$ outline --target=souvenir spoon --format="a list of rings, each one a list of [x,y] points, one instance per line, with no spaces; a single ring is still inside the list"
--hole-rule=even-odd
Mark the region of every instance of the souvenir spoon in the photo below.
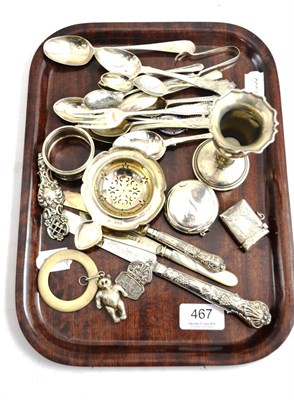
[[[87,94],[83,99],[83,103],[90,109],[109,108],[107,107],[114,106],[118,106],[123,100],[125,96],[123,92],[107,90],[107,89],[100,88],[92,91],[88,93]]]
[[[167,100],[162,97],[151,96],[146,93],[142,92],[137,88],[124,93],[118,90],[110,90],[102,87],[87,93],[83,99],[84,105],[90,109],[96,110],[101,108],[116,107],[125,111],[135,111],[147,109],[164,108],[174,104],[182,104],[196,102],[206,102],[213,101],[217,96],[198,97],[185,99],[175,99]],[[178,85],[176,89],[172,92],[176,92],[190,87],[187,83],[183,85]]]
[[[163,140],[160,135],[155,132],[151,131],[132,131],[121,136],[116,139],[113,143],[113,147],[124,147],[137,149],[142,151],[149,157],[155,160],[159,159],[165,154],[167,146],[175,145],[181,143],[212,138],[212,134],[208,133],[191,136],[182,137]]]
[[[114,72],[111,71],[103,74],[100,78],[100,82],[99,83],[102,87],[106,87],[113,90],[118,91],[125,93],[132,89],[134,85],[131,78],[121,73],[117,70]],[[194,65],[173,69],[167,70],[170,72],[184,73],[199,72],[203,70],[203,64],[194,64]],[[219,73],[218,76],[212,79],[220,79]]]
[[[107,106],[116,106],[127,96],[139,91],[139,89],[129,90],[131,92],[117,93],[121,91],[121,84],[124,86],[129,84],[127,81],[126,76],[125,78],[120,74],[115,74],[109,75],[109,82],[107,79],[108,74],[103,74],[98,83],[100,89],[90,92],[90,94],[85,96],[84,101],[87,107],[92,108],[104,108],[105,102],[105,96],[107,99]],[[190,65],[179,68],[172,69],[171,71],[184,73],[189,72],[198,71],[202,71],[205,65],[197,63],[197,64]],[[188,84],[183,82],[179,83],[176,79],[170,79],[165,81],[165,85],[178,83],[177,87],[172,86],[170,92],[173,93],[177,91],[182,90],[191,86]],[[213,72],[208,72],[205,76],[212,80],[221,79],[223,74],[219,71],[214,70]],[[115,75],[117,75],[117,79],[115,80]],[[131,83],[129,87],[132,87]],[[111,91],[107,90],[111,88]]]
[[[122,74],[132,79],[142,73],[160,73],[167,74],[174,73],[173,71],[169,71],[157,69],[152,67],[142,66],[140,59],[134,54],[127,50],[120,48],[106,47],[96,49],[95,56],[97,60],[107,71]],[[175,74],[179,73],[180,68],[177,68]],[[174,77],[181,79],[181,74],[180,77]]]
[[[134,54],[124,49],[110,48],[105,47],[97,50],[95,53],[95,57],[106,70],[124,75],[134,80],[135,85],[138,87],[136,80],[139,74],[157,74],[168,77],[177,79],[181,81],[186,82],[196,87],[203,88],[214,91],[219,94],[225,94],[229,89],[222,84],[221,85],[217,82],[213,82],[214,86],[211,81],[211,80],[199,77],[193,77],[156,68],[147,66],[142,66],[140,59]]]
[[[77,126],[82,128],[89,129],[95,134],[100,135],[98,136],[116,137],[120,136],[125,133],[135,130],[144,130],[166,128],[175,128],[198,129],[207,129],[210,125],[210,119],[204,116],[199,117],[200,116],[196,117],[178,119],[166,120],[151,118],[140,118],[131,122],[129,120],[125,120],[115,128],[105,128],[101,125],[91,122],[87,122],[79,123]],[[170,135],[174,135],[180,132],[171,132]],[[165,133],[170,134],[168,132]]]
[[[155,97],[142,92],[137,88],[124,93],[118,90],[120,86],[116,86],[112,89],[100,87],[100,89],[94,90],[88,93],[83,100],[86,106],[91,109],[96,109],[116,106],[124,111],[145,109],[150,108],[163,108],[173,104],[180,104],[180,102],[175,100],[167,100]],[[174,79],[165,80],[165,85],[168,86],[169,93],[173,93],[190,87],[190,85],[186,83],[179,83],[179,81]],[[216,70],[204,76],[208,77],[213,80],[222,78],[222,73]],[[212,101],[208,96],[206,100],[204,97],[200,101]],[[136,97],[132,95],[137,92]],[[189,103],[188,99],[185,103]]]
[[[161,97],[166,95],[170,93],[171,88],[162,81],[155,76],[147,75],[141,75],[133,80],[135,86],[142,91],[152,96]],[[199,88],[205,89],[216,93],[222,95],[230,91],[236,87],[235,83],[225,80],[214,81],[210,79],[197,78],[197,84],[191,84],[191,86],[196,86]]]
[[[219,97],[215,95],[211,96],[207,96],[187,98],[169,99],[168,100],[163,97],[158,97],[149,95],[143,92],[137,92],[127,97],[119,104],[117,106],[120,110],[127,111],[136,111],[148,109],[166,108],[172,105],[188,104],[201,102],[205,102],[207,103],[212,102]]]
[[[91,59],[97,50],[98,48],[93,47],[91,43],[86,39],[80,36],[72,35],[65,35],[51,38],[46,41],[43,46],[43,50],[46,56],[52,60],[61,64],[72,66],[79,66],[87,64]],[[145,50],[160,51],[172,53],[184,53],[193,54],[196,50],[194,43],[188,40],[177,40],[179,41],[174,41],[158,43],[137,45],[123,46],[118,48],[133,50]]]
[[[109,90],[101,88],[92,91],[85,95],[83,99],[83,103],[90,109],[96,110],[94,109],[106,108],[120,105],[123,101],[126,96],[130,96],[134,93],[139,92],[139,88],[125,93],[118,91]]]
[[[215,81],[220,78],[219,71],[212,71],[209,75],[198,78],[198,77],[190,78],[189,82],[179,78],[173,80],[173,84],[167,81],[163,82],[158,78],[154,76],[146,74],[147,75],[140,75],[133,79],[131,79],[122,74],[114,72],[107,72],[101,76],[99,84],[104,88],[108,88],[117,91],[121,91],[125,93],[133,89],[134,85],[140,90],[152,96],[161,97],[191,87],[196,87],[212,91],[218,94],[222,95],[235,88],[235,84],[226,80]]]
[[[133,80],[124,75],[118,73],[108,72],[101,75],[98,85],[102,88],[114,91],[118,91],[123,93],[127,95],[129,90],[130,92],[134,86]],[[175,86],[175,81],[172,86],[171,93],[184,89],[191,86],[186,83],[179,83]],[[167,89],[167,92],[170,93],[169,89]],[[139,87],[135,89],[140,90]]]
[[[98,85],[105,89],[110,89],[116,91],[120,91],[127,94],[129,89],[130,91],[134,86],[133,80],[124,75],[117,73],[112,72],[108,72],[103,74],[100,78]],[[161,81],[158,78],[152,77],[149,75],[141,75],[135,79],[137,88],[139,90],[145,91],[147,94],[152,93],[152,87],[150,88],[151,84],[155,86],[154,91],[159,90],[157,86],[161,85]],[[169,79],[164,82],[164,89],[161,89],[161,93],[164,90],[164,95],[171,94],[185,89],[196,85],[182,81],[178,79]],[[201,78],[202,87],[205,89],[212,90],[210,88],[211,84],[206,81],[213,80],[217,80],[222,78],[222,73],[217,70],[208,73]],[[220,86],[216,83],[216,89]],[[147,80],[150,76],[151,80]],[[140,89],[140,85],[142,85],[142,89]],[[206,86],[204,85],[206,82]]]

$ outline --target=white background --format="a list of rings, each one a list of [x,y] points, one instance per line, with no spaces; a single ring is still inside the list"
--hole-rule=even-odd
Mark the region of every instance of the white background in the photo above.
[[[219,0],[164,2],[151,0],[143,1],[70,1],[64,0],[36,1],[32,0],[20,1],[11,0],[2,5],[0,30],[1,62],[0,84],[1,118],[0,167],[1,201],[1,244],[0,293],[1,299],[0,358],[0,395],[2,400],[69,399],[115,398],[126,399],[191,399],[195,398],[236,400],[249,399],[284,400],[293,399],[294,330],[281,347],[264,359],[246,365],[218,367],[122,368],[86,368],[63,366],[47,360],[37,353],[28,343],[20,331],[15,313],[14,292],[17,239],[27,90],[29,68],[34,52],[42,41],[57,30],[70,25],[89,22],[200,21],[227,22],[241,26],[253,32],[264,41],[273,54],[279,73],[288,164],[288,175],[292,207],[294,203],[294,160],[293,153],[294,137],[293,117],[294,113],[293,94],[293,54],[294,50],[293,7],[291,1],[257,1]]]

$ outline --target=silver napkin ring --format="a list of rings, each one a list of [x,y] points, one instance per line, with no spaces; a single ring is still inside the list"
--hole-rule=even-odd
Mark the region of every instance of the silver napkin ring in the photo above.
[[[42,148],[42,153],[43,159],[48,168],[59,178],[64,180],[71,181],[81,178],[84,171],[94,157],[95,149],[94,141],[90,135],[87,131],[81,128],[73,126],[62,126],[52,131],[45,139]],[[69,139],[77,139],[81,141],[81,146],[86,143],[89,148],[89,154],[85,162],[81,165],[76,168],[72,169],[61,169],[55,165],[53,160],[54,156],[53,149],[56,153],[56,145],[62,145],[61,141],[65,141]],[[65,158],[70,159],[69,155]]]
[[[263,223],[264,216],[263,214],[254,212],[247,202],[246,200],[242,199],[237,203],[224,212],[225,213],[220,214],[220,218],[236,239],[240,244],[243,250],[247,251],[269,232],[267,224]]]

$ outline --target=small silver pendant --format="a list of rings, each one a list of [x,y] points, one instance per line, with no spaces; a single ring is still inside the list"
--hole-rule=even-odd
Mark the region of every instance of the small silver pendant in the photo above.
[[[130,263],[127,269],[127,271],[123,271],[116,277],[115,282],[121,286],[127,293],[129,298],[133,300],[138,300],[145,291],[144,286],[152,281],[152,262],[145,262],[135,261]]]

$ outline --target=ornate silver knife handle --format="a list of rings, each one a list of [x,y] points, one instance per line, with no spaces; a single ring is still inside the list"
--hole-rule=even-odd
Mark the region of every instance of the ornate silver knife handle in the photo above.
[[[238,317],[249,326],[255,328],[260,328],[267,325],[271,322],[271,315],[268,306],[263,302],[256,300],[252,301],[243,299],[239,295],[200,280],[182,272],[169,267],[167,267],[159,263],[155,263],[153,266],[153,272],[158,276],[175,284],[207,301],[220,307],[228,313],[232,313]]]
[[[161,243],[170,247],[182,253],[188,257],[198,262],[211,272],[220,272],[226,269],[226,266],[224,261],[220,256],[212,254],[200,249],[199,248],[180,239],[174,237],[168,234],[156,230],[147,226],[142,232],[147,236],[156,240]]]

